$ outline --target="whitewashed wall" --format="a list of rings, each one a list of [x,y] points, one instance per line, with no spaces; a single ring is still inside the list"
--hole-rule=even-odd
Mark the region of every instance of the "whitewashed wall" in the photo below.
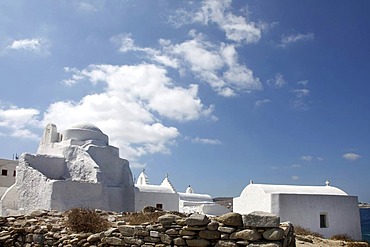
[[[271,211],[280,216],[281,221],[289,221],[293,223],[293,225],[298,225],[319,233],[326,237],[330,237],[335,234],[340,234],[344,233],[350,235],[353,239],[360,240],[361,238],[361,232],[358,203],[358,198],[355,196],[320,195],[307,195],[285,194],[272,194],[272,197],[278,199],[280,207],[278,212]],[[328,218],[328,228],[320,228],[320,213],[326,213]]]

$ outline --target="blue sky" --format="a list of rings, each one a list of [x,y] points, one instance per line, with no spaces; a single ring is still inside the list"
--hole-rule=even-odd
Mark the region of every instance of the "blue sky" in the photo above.
[[[256,183],[324,185],[326,180],[350,194],[359,196],[359,201],[370,202],[369,181],[370,100],[368,96],[370,72],[370,1],[274,1],[270,0],[258,1],[97,1],[0,1],[0,158],[12,158],[13,154],[26,152],[35,153],[44,127],[49,122],[55,123],[60,131],[78,122],[92,122],[109,135],[111,144],[120,148],[120,156],[129,160],[135,177],[144,167],[152,184],[159,184],[167,173],[178,191],[184,191],[189,184],[198,192],[219,196],[238,196],[251,179]]]

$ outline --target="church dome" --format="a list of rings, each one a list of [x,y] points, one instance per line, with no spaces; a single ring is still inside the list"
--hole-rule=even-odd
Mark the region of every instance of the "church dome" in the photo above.
[[[74,125],[67,129],[63,131],[61,135],[62,137],[62,141],[68,140],[85,141],[91,140],[100,141],[108,145],[108,136],[103,133],[99,128],[92,124],[88,123],[80,123]]]
[[[80,129],[94,131],[102,133],[102,131],[96,126],[90,123],[80,123],[76,124],[70,127],[69,129]]]

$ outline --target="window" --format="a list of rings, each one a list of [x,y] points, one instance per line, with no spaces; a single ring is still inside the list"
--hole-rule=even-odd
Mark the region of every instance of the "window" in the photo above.
[[[328,228],[328,220],[327,213],[320,213],[320,228]]]
[[[163,208],[163,204],[156,204],[156,208],[162,210]]]
[[[7,176],[7,170],[6,169],[2,169],[2,176]]]
[[[13,177],[16,177],[16,170],[14,170],[13,173]]]

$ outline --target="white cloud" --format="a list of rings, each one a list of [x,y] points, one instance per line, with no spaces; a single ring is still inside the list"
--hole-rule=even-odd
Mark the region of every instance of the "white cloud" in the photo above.
[[[78,8],[83,11],[90,12],[94,12],[98,11],[98,8],[93,5],[93,4],[86,2],[78,2],[80,3],[76,3],[78,4]]]
[[[342,155],[343,158],[349,161],[355,161],[359,159],[360,157],[361,159],[361,155],[354,153],[346,153]]]
[[[292,176],[292,180],[299,180],[301,178],[298,176]]]
[[[188,88],[176,86],[168,76],[166,71],[163,67],[152,64],[141,64],[130,66],[124,65],[120,66],[108,65],[91,65],[84,70],[66,69],[73,73],[71,81],[73,81],[72,85],[80,80],[88,81],[94,84],[104,84],[104,91],[98,94],[87,95],[78,102],[65,101],[52,104],[45,114],[44,124],[51,121],[64,128],[76,122],[91,122],[95,124],[110,136],[112,144],[118,146],[124,156],[136,163],[139,157],[153,153],[169,153],[169,146],[173,144],[179,135],[178,128],[171,126],[165,126],[160,120],[165,118],[182,122],[196,120],[203,117],[212,117],[213,106],[205,107],[198,96],[198,86],[192,83]]]
[[[13,50],[15,51],[19,51],[23,50],[24,51],[33,52],[39,54],[48,55],[49,53],[49,43],[46,39],[42,38],[36,38],[32,39],[27,39],[15,40],[10,43],[5,49],[5,52]]]
[[[284,78],[282,74],[281,73],[277,73],[274,78],[275,79],[269,79],[267,82],[267,84],[272,85],[278,88],[281,88],[287,84],[287,83]]]
[[[213,139],[201,138],[197,137],[191,140],[195,143],[208,144],[214,145],[221,144],[221,141],[217,139]]]
[[[313,156],[309,155],[303,155],[305,156],[301,156],[301,160],[306,161],[312,161],[313,160]]]
[[[255,102],[255,106],[258,107],[265,104],[271,103],[271,100],[269,99],[261,99],[263,100],[258,100]]]
[[[307,100],[307,99],[310,94],[310,90],[306,87],[309,82],[306,79],[305,81],[301,81],[297,82],[297,85],[301,87],[300,88],[296,88],[290,91],[294,94],[294,98],[291,101],[292,104],[294,108],[301,110],[308,110],[309,108],[309,104]]]
[[[3,134],[18,138],[31,139],[35,140],[39,138],[35,133],[30,130],[30,128],[34,128],[39,126],[39,122],[37,118],[40,112],[36,109],[28,108],[19,108],[14,106],[6,107],[0,107],[0,128],[2,128],[4,133]]]
[[[314,35],[313,33],[309,33],[305,34],[297,33],[299,34],[287,35],[283,35],[281,39],[281,43],[280,45],[281,47],[285,47],[291,44],[296,43],[300,41],[307,41],[312,40],[314,39]]]
[[[293,164],[292,163],[291,168],[299,168],[303,166],[300,164]]]
[[[199,10],[195,12],[190,12],[183,9],[177,10],[175,15],[171,16],[169,21],[178,27],[188,23],[200,23],[204,25],[216,24],[220,30],[224,31],[227,39],[237,42],[255,43],[260,41],[262,30],[269,25],[261,23],[256,24],[256,23],[248,21],[247,17],[235,15],[231,10],[231,0],[204,0]]]
[[[173,44],[168,40],[158,40],[161,48],[157,50],[152,48],[142,47],[136,45],[130,34],[123,34],[112,37],[113,42],[119,45],[119,51],[122,52],[134,51],[139,52],[144,52],[151,61],[155,62],[167,67],[176,68],[183,74],[187,71],[192,72],[195,77],[207,83],[219,94],[226,97],[233,96],[240,92],[250,92],[262,89],[262,84],[259,79],[254,76],[252,70],[238,62],[238,56],[234,45],[226,44],[222,43],[217,45],[205,40],[202,34],[197,34],[193,29],[188,33],[192,38],[181,43]],[[65,83],[71,83],[69,80]]]

